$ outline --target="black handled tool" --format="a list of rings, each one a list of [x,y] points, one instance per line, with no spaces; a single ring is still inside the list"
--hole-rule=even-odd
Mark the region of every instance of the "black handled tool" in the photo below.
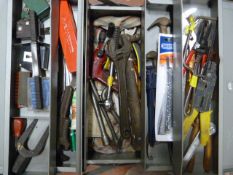
[[[146,55],[148,64],[151,64],[146,66],[146,88],[147,98],[148,116],[148,142],[150,146],[154,146],[155,142],[155,107],[156,89],[156,85],[157,67],[156,69],[157,52],[151,51]]]
[[[115,25],[113,23],[109,23],[108,25],[108,29],[104,37],[103,33],[101,36],[100,34],[100,38],[104,39],[102,41],[103,45],[102,46],[98,52],[98,57],[102,57],[104,53],[106,46],[109,40],[113,35],[115,29]]]
[[[62,98],[60,110],[59,125],[59,144],[66,150],[68,150],[70,148],[69,133],[69,127],[70,123],[69,116],[69,110],[71,105],[73,94],[75,90],[76,86],[76,76],[73,75],[71,83],[68,87],[67,85],[63,93]]]

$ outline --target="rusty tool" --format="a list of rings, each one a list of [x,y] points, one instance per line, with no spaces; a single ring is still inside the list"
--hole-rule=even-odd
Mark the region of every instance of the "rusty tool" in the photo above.
[[[118,78],[119,92],[119,96],[120,116],[120,126],[121,134],[122,138],[130,138],[131,136],[130,121],[129,117],[129,113],[127,101],[127,93],[126,72],[126,67],[128,59],[132,50],[130,41],[128,40],[126,36],[121,36],[120,33],[121,30],[120,27],[116,27],[114,33],[113,39],[110,40],[109,47],[109,55],[115,66],[117,72]],[[122,41],[121,46],[119,44],[119,40],[121,40]]]
[[[134,60],[131,56],[128,60],[126,68],[126,72],[127,90],[127,96],[128,100],[127,100],[129,108],[130,113],[132,134],[131,133],[132,146],[133,146],[135,150],[139,151],[141,149],[142,141],[141,119],[140,100],[137,87],[137,78],[136,73],[134,67]]]

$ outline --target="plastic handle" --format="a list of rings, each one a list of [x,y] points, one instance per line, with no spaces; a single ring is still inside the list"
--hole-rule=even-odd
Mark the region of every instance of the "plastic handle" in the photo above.
[[[13,129],[13,134],[15,138],[19,138],[22,134],[24,130],[25,126],[24,120],[20,118],[16,118],[18,119],[13,119],[13,125],[12,123]]]
[[[42,109],[43,105],[42,100],[42,93],[41,88],[42,90],[41,83],[41,78],[38,76],[36,76],[31,78],[30,77],[29,82],[31,90],[31,98],[32,108],[37,109]]]

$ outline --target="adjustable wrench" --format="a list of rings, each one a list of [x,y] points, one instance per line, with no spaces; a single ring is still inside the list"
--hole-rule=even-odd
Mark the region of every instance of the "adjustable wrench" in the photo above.
[[[131,134],[130,123],[128,106],[127,101],[127,93],[126,72],[126,67],[128,59],[132,50],[130,41],[128,40],[126,36],[122,35],[121,37],[120,32],[120,27],[116,27],[114,32],[113,39],[110,40],[108,51],[111,61],[113,61],[118,76],[119,96],[120,116],[120,129],[122,138],[130,138]],[[121,43],[118,42],[122,41],[121,42]]]
[[[134,61],[131,55],[127,62],[126,71],[127,91],[128,105],[130,113],[130,117],[132,125],[131,126],[132,132],[132,136],[131,140],[133,148],[137,151],[141,149],[142,141],[142,137],[141,116],[140,103],[140,99],[137,86],[137,78],[134,67]]]

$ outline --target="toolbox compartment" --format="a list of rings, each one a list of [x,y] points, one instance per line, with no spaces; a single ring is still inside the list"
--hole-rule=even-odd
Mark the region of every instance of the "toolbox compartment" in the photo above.
[[[214,101],[215,101],[213,105],[213,115],[211,116],[211,120],[216,126],[216,132],[212,137],[213,146],[212,155],[212,164],[211,169],[209,174],[220,174],[218,170],[219,170],[218,164],[219,162],[219,150],[219,144],[218,146],[219,140],[219,120],[221,116],[218,109],[220,96],[219,95],[219,81],[221,77],[219,73],[219,59],[217,55],[217,60],[213,60],[217,63],[217,75],[218,79],[216,83],[215,90],[213,97]],[[218,18],[219,13],[218,12],[218,1],[214,0],[215,1],[184,1],[183,4],[183,16],[182,21],[183,19],[182,32],[183,30],[184,32],[186,23],[185,22],[185,16],[189,15],[191,13],[195,16],[205,16],[209,17]],[[194,168],[193,173],[187,173],[187,172],[184,174],[206,174],[204,170],[203,169],[203,159],[204,151],[203,146],[200,146],[197,150],[195,155],[196,155],[195,165]],[[183,147],[183,157],[185,154],[186,149],[188,142],[187,144],[188,139],[185,140]],[[183,33],[183,40],[182,38],[183,45],[184,47],[186,37]],[[217,40],[216,38],[215,48],[219,48],[218,39]],[[220,56],[220,61],[221,63],[222,59]],[[217,38],[218,38],[218,32],[217,34]],[[217,53],[218,54],[218,51],[216,51]]]
[[[18,59],[14,59],[23,53],[21,53],[22,46],[27,46],[27,44],[22,44],[20,40],[16,38],[16,22],[21,18],[21,14],[23,1],[12,0],[7,2],[7,13],[8,21],[7,28],[8,29],[6,40],[7,44],[6,55],[6,63],[2,64],[7,66],[5,73],[6,79],[5,88],[11,89],[5,92],[5,104],[4,108],[6,108],[5,113],[4,129],[7,134],[3,137],[5,138],[4,149],[5,153],[0,154],[5,156],[0,156],[4,161],[3,168],[1,173],[6,174],[12,174],[12,168],[16,159],[15,140],[12,134],[12,120],[20,118],[27,122],[27,128],[33,119],[38,119],[38,123],[33,131],[28,143],[29,148],[34,148],[35,144],[38,143],[38,140],[45,130],[48,125],[49,127],[49,135],[45,146],[41,154],[32,158],[24,174],[36,175],[49,174],[55,174],[58,172],[75,172],[77,164],[78,164],[76,158],[78,153],[69,151],[63,153],[71,158],[61,166],[56,163],[56,154],[58,140],[57,139],[58,131],[57,127],[58,115],[58,106],[61,102],[58,98],[58,92],[61,92],[58,81],[59,81],[59,63],[63,64],[63,57],[59,43],[59,0],[48,1],[50,6],[49,17],[43,22],[45,27],[50,27],[50,33],[46,35],[44,40],[45,46],[49,46],[49,64],[48,69],[46,72],[46,78],[49,82],[49,94],[48,96],[50,105],[45,109],[37,110],[33,110],[30,108],[22,108],[19,110],[15,105],[15,74],[17,70]],[[71,7],[77,26],[78,8],[77,3],[74,0]]]
[[[25,124],[26,129],[34,119],[38,119],[37,124],[32,133],[28,142],[28,147],[31,149],[35,148],[36,144],[38,143],[39,139],[45,131],[48,126],[49,128],[49,135],[43,150],[38,156],[32,158],[24,173],[25,174],[49,174],[52,170],[50,169],[51,163],[56,160],[51,159],[52,152],[49,150],[55,146],[51,140],[56,134],[50,124],[50,122],[56,121],[56,115],[54,115],[54,108],[56,113],[56,106],[50,105],[46,108],[41,109],[37,110],[33,110],[30,106],[21,108],[18,108],[16,105],[17,95],[21,95],[16,93],[16,87],[18,87],[16,78],[17,78],[16,74],[19,70],[19,57],[24,55],[20,51],[25,44],[16,38],[16,29],[17,31],[16,22],[21,18],[21,14],[23,6],[23,1],[17,1],[13,0],[9,1],[4,5],[7,10],[8,18],[6,43],[7,41],[6,55],[7,59],[5,64],[6,68],[6,84],[5,88],[8,89],[5,93],[5,108],[8,108],[5,111],[5,119],[4,123],[5,127],[5,132],[8,134],[5,134],[4,153],[4,165],[3,174],[12,174],[12,168],[16,159],[18,155],[16,151],[15,144],[16,144],[12,129],[13,129],[13,120],[18,119],[22,119]],[[48,44],[49,54],[49,67],[47,72],[45,76],[49,82],[49,92],[48,96],[49,104],[53,104],[54,98],[54,93],[56,89],[50,87],[54,87],[56,79],[55,68],[56,68],[57,56],[55,48],[57,47],[57,41],[56,35],[58,31],[55,26],[56,20],[51,20],[56,13],[53,8],[53,4],[54,6],[59,5],[54,1],[50,2],[49,18],[44,21],[44,27],[50,27],[51,31],[51,34],[45,36],[43,42]],[[28,100],[26,94],[24,97],[26,101]],[[55,78],[55,79],[51,80],[50,76]],[[53,124],[53,128],[57,126]],[[27,84],[24,85],[27,87]]]
[[[124,164],[141,163],[141,155],[133,152],[124,153],[104,154],[98,153],[94,151],[90,150],[90,142],[88,142],[88,129],[92,123],[88,123],[88,119],[90,112],[94,110],[92,105],[90,92],[91,88],[90,87],[89,80],[91,76],[91,72],[92,62],[91,62],[94,52],[94,28],[93,24],[94,20],[100,17],[107,16],[115,16],[119,17],[126,16],[130,15],[142,18],[143,14],[143,7],[124,7],[98,6],[89,5],[87,0],[85,3],[86,9],[86,22],[85,31],[86,29],[85,49],[84,54],[85,52],[84,63],[85,67],[84,68],[84,76],[85,74],[84,83],[84,117],[84,121],[85,125],[84,132],[85,143],[84,152],[84,164]],[[142,99],[144,95],[142,92]],[[95,126],[98,127],[98,125]],[[143,113],[142,116],[143,118]]]

